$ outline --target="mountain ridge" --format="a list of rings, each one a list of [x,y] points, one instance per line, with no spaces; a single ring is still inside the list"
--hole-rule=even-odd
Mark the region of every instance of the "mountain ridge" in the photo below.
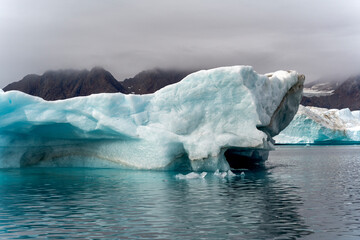
[[[31,74],[27,75],[21,80],[7,85],[3,90],[5,91],[18,90],[31,95],[37,96],[49,101],[70,98],[80,96],[85,96],[96,93],[113,93],[117,92],[128,93],[124,87],[111,75],[111,73],[99,67],[95,67],[89,71],[87,70],[78,70],[66,69],[68,70],[46,71],[43,75]]]
[[[46,71],[43,75],[31,74],[27,75],[20,81],[9,84],[3,89],[4,91],[17,90],[24,92],[31,95],[37,96],[50,101],[94,94],[99,93],[111,93],[120,92],[126,94],[147,94],[152,93],[166,86],[180,81],[189,74],[195,71],[186,70],[166,69],[156,68],[139,72],[133,78],[128,78],[121,82],[115,79],[111,73],[100,67],[95,67],[90,70],[75,70],[71,69]],[[323,82],[312,83],[309,87],[315,90],[326,91],[332,90],[331,94],[322,95],[304,96],[300,104],[306,106],[311,106],[327,108],[338,108],[336,109],[348,108],[351,110],[356,110],[360,109],[360,74],[349,78],[344,81],[330,82],[331,83]]]

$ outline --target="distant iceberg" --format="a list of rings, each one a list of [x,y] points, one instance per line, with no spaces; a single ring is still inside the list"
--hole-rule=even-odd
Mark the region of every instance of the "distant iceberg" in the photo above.
[[[274,138],[276,143],[285,144],[304,144],[308,143],[313,144],[339,144],[360,143],[360,111],[351,111],[347,108],[342,110],[300,106],[298,112],[289,126]]]
[[[0,167],[55,166],[65,167],[69,166],[84,167],[119,167],[145,169],[187,169],[195,171],[219,170],[227,171],[230,165],[223,155],[239,155],[247,158],[266,159],[268,150],[272,148],[272,138],[288,125],[297,111],[301,97],[304,77],[293,71],[280,71],[265,75],[259,75],[249,66],[234,66],[201,71],[191,74],[178,83],[166,87],[152,94],[144,95],[126,95],[119,93],[94,95],[50,102],[16,91],[0,92]]]

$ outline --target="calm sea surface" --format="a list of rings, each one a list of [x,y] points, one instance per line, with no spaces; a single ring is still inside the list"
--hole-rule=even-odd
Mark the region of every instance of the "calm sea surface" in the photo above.
[[[235,172],[238,176],[221,178],[210,173],[203,179],[180,180],[175,178],[176,172],[146,171],[129,171],[114,169],[48,168],[6,169],[0,170],[0,239],[25,239],[29,238],[44,239],[226,239],[360,239],[360,146],[330,146],[294,147],[284,146],[271,153],[265,167],[261,169],[244,171],[245,176],[241,176],[240,172]]]

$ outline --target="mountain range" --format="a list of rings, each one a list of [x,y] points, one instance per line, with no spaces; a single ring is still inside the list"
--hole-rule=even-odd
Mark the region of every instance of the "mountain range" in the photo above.
[[[95,67],[89,71],[87,70],[68,70],[48,71],[41,75],[31,74],[26,76],[21,80],[7,85],[3,90],[5,91],[16,90],[51,101],[55,100],[64,99],[80,96],[85,96],[98,93],[111,93],[120,92],[126,94],[145,94],[152,93],[167,85],[178,82],[193,71],[153,69],[141,72],[132,78],[126,79],[124,81],[120,82],[115,79],[111,73],[100,67]]]
[[[46,100],[54,100],[65,99],[80,96],[85,96],[96,93],[113,93],[117,92],[128,93],[125,87],[113,77],[111,73],[101,68],[95,67],[91,71],[85,70],[68,70],[48,71],[41,75],[30,74],[26,76],[21,80],[8,85],[2,90],[6,91],[13,90],[18,90],[31,95],[40,97]]]
[[[186,76],[195,71],[187,70],[168,70],[157,68],[140,72],[132,78],[128,78],[121,82],[115,79],[111,73],[100,67],[96,67],[90,70],[68,70],[48,71],[41,75],[31,74],[26,76],[20,81],[9,84],[3,89],[4,91],[17,90],[24,92],[31,95],[37,96],[49,101],[89,95],[97,93],[111,93],[120,92],[126,94],[145,94],[152,93],[166,86],[180,81]],[[348,108],[351,110],[356,110],[360,109],[360,75],[351,77],[344,81],[312,83],[308,84],[302,100],[301,104],[305,106],[313,106],[327,108],[338,108],[336,109]]]

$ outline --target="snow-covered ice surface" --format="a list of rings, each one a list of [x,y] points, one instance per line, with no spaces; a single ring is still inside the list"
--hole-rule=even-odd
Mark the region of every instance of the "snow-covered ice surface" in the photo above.
[[[337,110],[339,109],[330,109],[314,107],[308,107],[300,106],[298,111],[290,125],[277,136],[274,138],[276,143],[289,144],[298,144],[311,143],[320,144],[327,143],[331,144],[360,142],[360,111],[351,111],[348,109]]]
[[[303,95],[307,97],[313,97],[328,96],[332,95],[334,92],[334,90],[327,90],[329,91],[323,90],[318,90],[310,88],[304,88],[303,91]]]
[[[0,167],[49,166],[121,167],[145,169],[187,169],[196,171],[217,170],[227,171],[229,167],[223,153],[228,149],[270,150],[272,146],[271,138],[288,125],[296,112],[300,101],[304,78],[293,71],[279,71],[266,75],[259,75],[249,66],[234,66],[201,71],[191,74],[178,83],[166,87],[153,94],[144,95],[100,94],[50,102],[16,91],[0,92]]]

